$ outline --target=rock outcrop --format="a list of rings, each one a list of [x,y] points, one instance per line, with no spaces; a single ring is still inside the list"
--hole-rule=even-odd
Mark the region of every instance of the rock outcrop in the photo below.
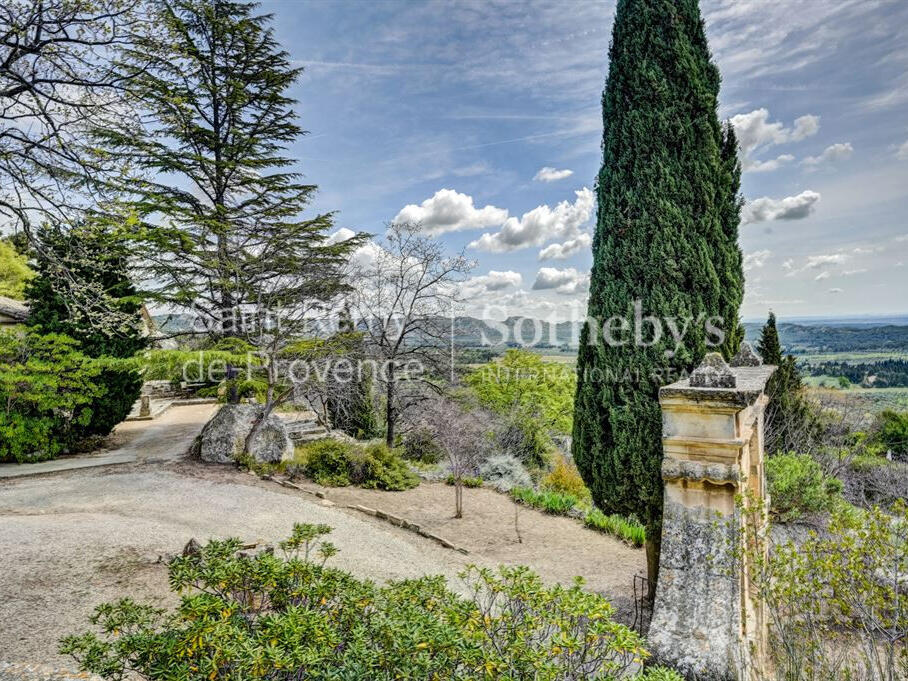
[[[246,440],[254,425],[261,417],[263,409],[260,405],[248,404],[225,404],[204,427],[196,447],[197,454],[204,461],[214,463],[233,463],[244,452]],[[294,448],[283,420],[271,413],[258,427],[257,431],[250,441],[249,452],[256,461],[272,463],[292,458]]]

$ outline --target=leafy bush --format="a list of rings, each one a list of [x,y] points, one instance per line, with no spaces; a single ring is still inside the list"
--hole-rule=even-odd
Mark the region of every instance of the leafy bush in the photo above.
[[[483,485],[483,477],[478,477],[466,476],[461,478],[461,483],[464,487],[473,488],[481,488]],[[452,486],[456,484],[457,480],[453,474],[449,474],[445,479],[446,484]]]
[[[404,459],[429,464],[438,464],[444,457],[444,453],[429,429],[425,427],[418,427],[407,433],[403,439],[403,450],[402,455]]]
[[[397,491],[413,488],[419,484],[419,477],[411,471],[395,451],[388,449],[384,443],[374,443],[364,447],[334,439],[323,439],[297,447],[297,464],[288,466],[288,471],[292,474],[300,472],[317,483],[326,486],[347,486],[353,484],[368,488]]]
[[[52,458],[66,449],[74,441],[73,428],[86,426],[92,418],[91,403],[102,393],[95,380],[101,370],[99,363],[78,352],[78,342],[61,334],[40,334],[33,331],[23,335],[8,331],[0,333],[0,400],[0,461],[32,462]]]
[[[770,456],[766,462],[766,471],[772,502],[772,511],[775,516],[786,522],[797,520],[805,514],[819,513],[832,510],[835,503],[839,498],[843,487],[840,480],[826,476],[818,462],[808,455],[793,453]]]
[[[256,348],[251,343],[241,338],[235,337],[219,338],[209,346],[208,350],[219,351],[229,353],[236,355],[244,355],[248,352],[255,352]]]
[[[559,363],[544,362],[538,354],[525,350],[508,350],[499,361],[494,361],[472,371],[464,380],[477,397],[481,405],[504,417],[504,424],[499,433],[498,438],[501,449],[517,458],[530,468],[540,468],[546,466],[553,450],[552,433],[567,434],[571,432],[576,375],[571,369]]]
[[[18,300],[23,298],[27,282],[34,276],[34,272],[28,267],[27,258],[23,255],[17,252],[13,246],[5,240],[0,240],[0,295]]]
[[[250,360],[255,368],[261,363],[259,357],[219,350],[165,350],[155,349],[143,353],[141,361],[145,380],[166,380],[176,383],[184,381],[193,382],[209,382],[216,383],[225,379],[228,364],[245,371]]]
[[[530,408],[538,414],[541,422],[549,425],[556,432],[567,434],[572,430],[573,399],[576,386],[576,373],[561,363],[544,362],[541,356],[531,351],[514,349],[506,351],[499,361],[494,361],[476,369],[466,377],[466,384],[471,387],[483,405],[499,413],[511,413],[517,407]]]
[[[875,438],[886,450],[891,451],[896,459],[908,462],[908,412],[901,413],[891,410],[883,410],[876,419],[876,434]]]
[[[267,551],[250,557],[240,553],[240,540],[211,541],[196,554],[176,558],[169,564],[170,586],[182,599],[171,613],[126,598],[97,608],[91,621],[100,631],[68,636],[61,641],[61,653],[71,655],[84,670],[114,681],[128,676],[158,681],[212,681],[232,679],[376,679],[454,679],[476,681],[500,678],[541,680],[626,678],[648,654],[639,635],[613,620],[613,608],[602,596],[584,591],[579,579],[571,586],[545,586],[539,577],[524,567],[502,567],[497,571],[469,566],[462,574],[469,598],[450,592],[441,576],[392,582],[381,587],[323,564],[337,550],[323,539],[329,527],[297,524],[290,539],[282,544],[283,557]],[[676,673],[657,669],[644,671],[637,681],[681,681]]]
[[[288,467],[289,472],[294,473],[298,471],[320,485],[340,487],[352,484],[351,476],[352,470],[353,445],[336,439],[322,439],[297,447],[295,459],[302,465],[297,469]]]
[[[811,531],[805,539],[777,544],[764,551],[761,542],[749,541],[763,514],[757,503],[753,505],[754,517],[746,524],[746,562],[758,599],[766,606],[770,640],[778,677],[792,681],[813,681],[819,679],[908,679],[908,589],[908,506],[902,501],[887,511],[875,508],[868,512],[858,512],[844,504],[835,508],[822,535]]]
[[[495,455],[486,460],[480,467],[480,475],[483,480],[487,481],[500,491],[506,492],[515,487],[530,487],[532,483],[530,476],[522,464],[515,457],[507,455]]]
[[[396,451],[388,448],[385,443],[373,443],[359,450],[361,453],[359,457],[354,457],[354,482],[365,488],[379,489],[389,491],[400,491],[416,487],[419,483],[419,477],[409,469]]]
[[[591,509],[584,517],[584,525],[590,528],[618,538],[635,547],[642,547],[645,543],[646,535],[645,526],[636,521],[627,519],[617,514],[607,515],[598,509]]]
[[[499,429],[496,435],[497,444],[502,451],[522,462],[526,467],[537,469],[546,467],[551,457],[554,447],[551,437],[540,418],[529,409],[517,409],[506,416],[505,420]]]
[[[510,495],[515,501],[553,515],[566,515],[580,504],[580,500],[572,495],[549,491],[537,491],[530,488],[516,487],[510,490]]]
[[[590,494],[575,464],[565,456],[561,455],[556,458],[553,469],[542,478],[541,484],[544,489],[571,495],[589,502]]]

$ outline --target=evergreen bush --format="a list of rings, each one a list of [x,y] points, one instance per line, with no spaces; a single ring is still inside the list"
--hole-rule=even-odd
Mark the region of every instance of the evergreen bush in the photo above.
[[[460,575],[467,585],[465,598],[449,590],[443,577],[426,577],[376,585],[324,564],[337,550],[323,539],[330,527],[297,524],[290,539],[280,544],[283,556],[267,551],[250,557],[240,552],[241,540],[211,541],[198,552],[176,558],[169,564],[170,586],[182,598],[170,612],[126,598],[98,607],[91,619],[97,630],[65,637],[60,651],[75,658],[82,669],[112,681],[134,676],[155,681],[208,681],[248,679],[307,679],[313,681],[340,679],[457,679],[465,681],[500,679],[547,681],[626,678],[630,681],[681,681],[676,673],[658,668],[639,671],[639,663],[648,657],[641,636],[613,619],[614,609],[602,596],[584,591],[580,578],[571,586],[547,586],[526,567],[468,568]]]
[[[766,460],[766,473],[771,498],[773,514],[784,521],[794,521],[806,515],[831,511],[840,498],[843,487],[842,482],[836,478],[827,477],[819,463],[809,455],[791,452],[770,457]]]

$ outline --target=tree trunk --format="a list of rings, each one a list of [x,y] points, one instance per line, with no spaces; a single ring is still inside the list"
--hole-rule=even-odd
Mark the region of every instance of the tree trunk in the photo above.
[[[462,483],[459,477],[455,482],[455,518],[459,519],[463,517],[462,506]]]
[[[656,527],[647,526],[645,547],[647,563],[647,569],[648,589],[647,598],[650,604],[654,604],[655,600],[661,550],[661,524]]]
[[[386,445],[391,449],[394,445],[396,415],[394,412],[393,400],[394,394],[394,382],[393,365],[389,363],[386,391]]]

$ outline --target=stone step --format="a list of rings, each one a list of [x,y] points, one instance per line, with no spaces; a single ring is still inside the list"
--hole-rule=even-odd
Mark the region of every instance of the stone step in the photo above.
[[[319,431],[295,432],[288,433],[291,439],[294,443],[308,442],[325,438],[328,434],[324,428]]]

